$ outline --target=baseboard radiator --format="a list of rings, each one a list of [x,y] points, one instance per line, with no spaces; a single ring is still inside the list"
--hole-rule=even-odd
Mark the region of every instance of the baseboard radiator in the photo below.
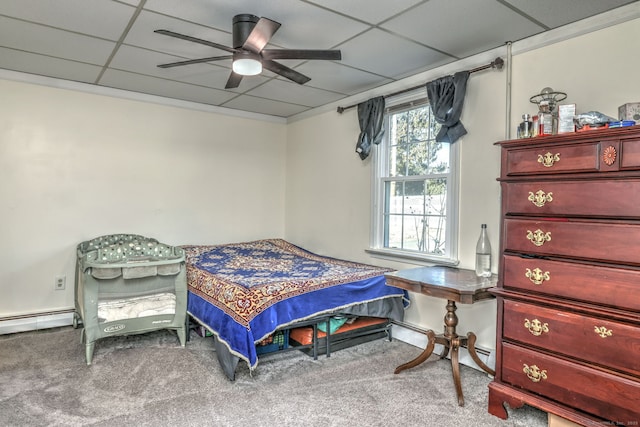
[[[43,313],[39,313],[22,315],[5,317],[0,318],[0,335],[31,331],[66,326],[71,326],[73,323],[73,318],[74,308],[60,310]]]

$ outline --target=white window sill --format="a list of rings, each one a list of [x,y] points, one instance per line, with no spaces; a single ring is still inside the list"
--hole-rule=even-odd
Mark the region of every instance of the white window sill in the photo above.
[[[459,260],[455,259],[440,257],[429,256],[429,255],[416,252],[403,251],[399,250],[375,248],[364,249],[365,251],[374,257],[399,262],[403,262],[421,265],[432,265],[455,266],[459,265]]]

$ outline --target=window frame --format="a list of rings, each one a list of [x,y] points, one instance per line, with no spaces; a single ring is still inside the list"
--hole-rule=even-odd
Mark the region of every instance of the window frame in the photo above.
[[[446,247],[445,254],[440,256],[413,250],[384,247],[384,225],[385,183],[389,177],[389,164],[390,146],[389,115],[428,104],[426,88],[387,98],[385,107],[384,126],[385,133],[381,142],[373,151],[372,162],[372,193],[370,246],[367,252],[377,257],[398,261],[421,264],[458,265],[459,213],[459,167],[460,163],[459,142],[450,144],[449,163],[449,171],[447,175],[447,198],[445,243]]]

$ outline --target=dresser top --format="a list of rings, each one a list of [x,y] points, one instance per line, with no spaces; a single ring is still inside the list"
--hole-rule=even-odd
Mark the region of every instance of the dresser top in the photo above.
[[[546,136],[498,141],[493,145],[500,145],[506,147],[510,147],[527,146],[536,144],[545,144],[598,141],[605,139],[615,139],[636,137],[640,136],[640,123],[639,125],[618,128],[591,130],[579,132],[557,134],[557,135]]]

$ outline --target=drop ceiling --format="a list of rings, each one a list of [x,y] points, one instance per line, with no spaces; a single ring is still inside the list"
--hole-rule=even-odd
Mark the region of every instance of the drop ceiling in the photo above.
[[[621,0],[250,0],[1,0],[0,5],[0,69],[60,79],[285,118],[479,53],[612,10],[637,1]],[[310,77],[311,81],[301,86],[266,70],[259,76],[245,77],[237,89],[224,90],[232,60],[220,61],[163,69],[157,64],[228,54],[218,49],[154,33],[155,29],[165,29],[228,46],[232,45],[232,17],[242,12],[267,17],[282,24],[266,48],[323,49],[341,49],[341,61],[279,60],[284,64]]]

